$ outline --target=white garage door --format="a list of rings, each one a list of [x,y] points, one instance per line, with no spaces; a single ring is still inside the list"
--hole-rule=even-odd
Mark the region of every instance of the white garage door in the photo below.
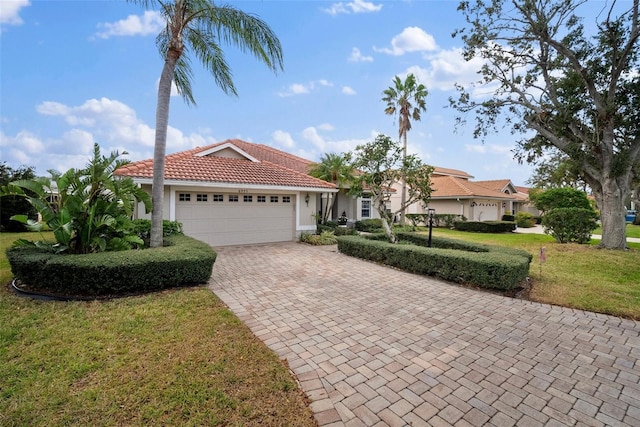
[[[267,195],[245,194],[178,192],[176,199],[176,219],[183,224],[184,233],[214,246],[218,246],[291,241],[295,236],[294,210],[295,206],[293,195]]]
[[[480,221],[494,221],[499,220],[499,207],[497,202],[489,200],[478,200],[473,208],[474,216],[473,220]]]

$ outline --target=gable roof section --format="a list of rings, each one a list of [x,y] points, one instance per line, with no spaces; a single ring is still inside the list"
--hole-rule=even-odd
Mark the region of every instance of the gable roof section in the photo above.
[[[513,195],[506,194],[499,191],[492,190],[468,180],[450,176],[432,176],[432,199],[468,198],[480,197],[498,199],[514,200]]]
[[[263,144],[251,143],[237,139],[230,139],[212,146],[225,144],[229,143],[237,147],[248,154],[261,161],[267,161],[302,173],[307,174],[310,166],[313,162],[308,160],[285,152]]]
[[[477,184],[492,190],[500,192],[504,192],[504,190],[508,188],[512,194],[518,191],[509,179],[500,179],[498,180],[493,180],[473,181]]]
[[[335,189],[335,185],[310,176],[302,172],[265,159],[264,157],[294,166],[301,167],[305,160],[269,147],[237,140],[231,140],[220,143],[167,155],[165,159],[165,180],[174,181],[278,186]],[[140,179],[153,179],[153,161],[149,159],[142,161],[134,162],[119,169],[115,174]],[[255,159],[223,157],[215,156],[215,147],[225,145],[224,149],[228,148],[229,142]],[[211,151],[205,155],[201,153]]]
[[[433,177],[440,176],[452,176],[464,179],[468,179],[473,178],[473,176],[464,171],[455,169],[447,168],[440,167],[434,166],[434,170],[432,174]]]

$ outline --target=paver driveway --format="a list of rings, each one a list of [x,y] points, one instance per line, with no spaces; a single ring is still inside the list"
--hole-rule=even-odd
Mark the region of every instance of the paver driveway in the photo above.
[[[295,243],[220,248],[209,287],[279,356],[286,359],[312,401],[311,406],[320,425],[389,425],[393,426],[450,425],[520,425],[619,425],[640,426],[640,324],[634,321],[502,297],[467,289],[338,254],[335,247],[316,247]]]

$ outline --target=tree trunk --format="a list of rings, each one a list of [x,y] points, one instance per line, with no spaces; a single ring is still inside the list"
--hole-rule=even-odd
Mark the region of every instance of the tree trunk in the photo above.
[[[156,122],[153,164],[152,199],[153,204],[150,237],[150,247],[155,248],[163,246],[163,212],[164,190],[164,180],[166,145],[171,89],[175,66],[177,59],[169,50],[162,72],[158,89],[158,96],[156,114]]]
[[[403,173],[402,178],[402,184],[401,201],[400,224],[405,226],[406,208],[407,189],[406,178]],[[402,161],[405,162],[407,155],[407,136],[405,131],[403,135],[403,156]]]
[[[386,205],[383,200],[377,201],[377,210],[381,219],[382,225],[385,233],[390,243],[397,244],[397,238],[393,231],[392,227],[389,223],[388,216],[386,210]]]
[[[602,239],[598,247],[609,249],[624,249],[627,247],[626,238],[626,227],[625,216],[626,210],[624,206],[625,193],[615,178],[607,177],[602,180],[600,188],[594,192],[600,211],[600,215],[602,230]]]

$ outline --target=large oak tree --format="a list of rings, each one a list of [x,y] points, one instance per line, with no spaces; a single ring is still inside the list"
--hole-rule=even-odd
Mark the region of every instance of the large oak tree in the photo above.
[[[600,247],[621,249],[626,247],[624,200],[631,191],[634,166],[640,161],[640,56],[639,0],[627,1],[595,2],[564,0],[475,0],[462,2],[459,7],[469,25],[455,33],[465,42],[465,59],[480,58],[485,62],[480,72],[481,80],[470,89],[460,88],[462,95],[451,103],[462,112],[475,112],[476,123],[475,136],[487,137],[488,132],[510,128],[512,132],[524,134],[516,149],[519,158],[533,161],[554,146],[575,162],[582,178],[590,187],[600,209],[603,234]],[[491,88],[490,98],[473,97],[471,90]],[[594,10],[594,16],[580,16]]]

